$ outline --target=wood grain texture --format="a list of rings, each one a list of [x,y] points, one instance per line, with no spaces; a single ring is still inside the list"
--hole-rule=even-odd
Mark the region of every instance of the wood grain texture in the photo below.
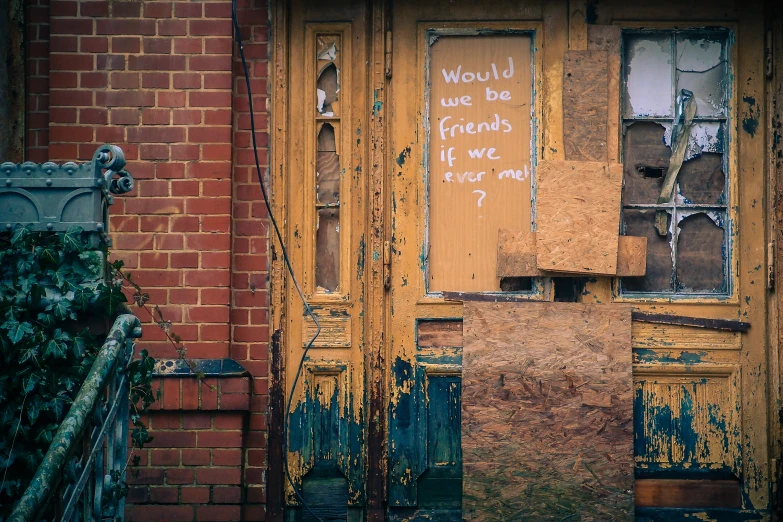
[[[351,316],[337,316],[335,317],[319,317],[319,321],[321,329],[318,336],[312,345],[312,348],[351,348]],[[306,347],[317,331],[315,323],[308,317],[304,325],[302,340],[302,346]]]
[[[631,350],[631,308],[626,305],[588,305],[576,303],[468,303],[464,304],[464,334],[462,412],[463,482],[463,516],[465,520],[518,520],[559,521],[575,517],[583,522],[633,520],[633,444]]]
[[[538,268],[547,271],[610,275],[616,275],[622,178],[622,165],[597,162],[543,161],[538,166],[536,255]]]
[[[430,320],[425,321],[419,321],[417,327],[417,346],[420,348],[431,348],[462,347],[463,343],[463,326],[461,320]]]
[[[621,59],[620,55],[621,27],[617,25],[608,25],[590,24],[587,28],[588,41],[587,45],[588,51],[599,50],[608,52],[607,64],[608,80],[608,96],[607,113],[608,117],[607,132],[607,153],[609,162],[620,162],[619,150],[620,134],[620,87]]]
[[[689,480],[667,479],[639,479],[634,484],[636,507],[669,507],[692,508],[741,508],[741,487],[740,482],[733,480]]]
[[[500,229],[498,237],[498,277],[545,277],[552,274],[536,268],[536,233],[516,230]],[[619,236],[618,241],[617,268],[617,276],[629,277],[645,275],[646,267],[646,251],[647,237]]]
[[[565,52],[563,75],[563,117],[565,156],[567,160],[592,161],[607,161],[608,157],[607,147],[608,127],[608,88],[609,84],[608,65],[608,53],[604,51],[572,51]]]

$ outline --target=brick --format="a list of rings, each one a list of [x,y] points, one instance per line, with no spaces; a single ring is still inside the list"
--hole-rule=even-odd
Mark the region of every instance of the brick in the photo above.
[[[227,252],[204,252],[202,255],[201,268],[221,268],[228,269],[231,265],[231,255]]]
[[[205,3],[204,7],[204,11],[205,17],[210,18],[229,18],[232,16],[231,3],[223,3],[211,2],[209,3]],[[245,17],[240,18],[244,23]]]
[[[199,409],[199,397],[200,381],[192,378],[182,378],[182,384],[183,400],[182,409],[191,412]],[[193,293],[189,290],[182,290],[183,293]],[[197,302],[197,296],[194,300],[188,302]]]
[[[184,504],[205,504],[209,502],[210,492],[210,487],[181,487],[181,502]]]
[[[100,19],[96,21],[96,34],[101,35],[154,35],[156,30],[156,24],[154,20],[133,19],[129,20],[105,19]],[[121,3],[117,2],[114,9]]]
[[[203,468],[196,470],[196,478],[197,484],[208,485],[239,485],[241,477],[239,469]]]
[[[170,123],[171,115],[171,110],[167,109],[144,109],[142,112],[142,120],[145,125],[167,125]]]
[[[226,126],[227,127],[193,127],[188,130],[188,142],[205,143],[230,143],[231,137],[231,128]]]
[[[50,56],[50,66],[52,71],[92,71],[94,68],[94,56],[90,55],[72,54],[52,53]]]
[[[75,72],[52,72],[49,79],[51,87],[56,88],[73,88],[77,87],[78,83],[78,74]]]
[[[157,252],[140,252],[140,268],[168,268],[169,264],[168,258],[168,254]]]
[[[204,305],[213,305],[217,304],[222,305],[226,305],[230,304],[230,292],[228,288],[205,288],[201,290],[201,303]]]
[[[197,110],[183,110],[174,111],[173,116],[173,123],[176,125],[197,125],[201,123],[201,111]],[[175,89],[176,87],[176,77],[175,79]]]
[[[114,89],[138,89],[140,84],[138,73],[121,73],[115,72],[110,75],[111,87]]]
[[[151,415],[151,427],[157,430],[166,429],[179,429],[181,426],[181,414],[178,412],[167,412],[157,411]],[[153,387],[156,388],[161,386],[161,379],[158,379]]]
[[[114,2],[112,9],[112,17],[117,18],[139,18],[141,14],[141,2]]]
[[[120,127],[99,127],[96,131],[96,141],[106,143],[121,143],[125,141],[124,134],[124,128]],[[130,158],[129,149],[125,145],[123,148],[126,152],[126,158]],[[94,145],[88,144],[94,149]]]
[[[111,109],[110,112],[112,125],[138,125],[139,121],[139,109]]]
[[[194,473],[192,469],[166,469],[166,484],[192,484],[194,481]]]
[[[229,214],[231,209],[231,202],[230,198],[225,198],[214,197],[210,198],[191,198],[187,199],[186,207],[189,214]]]
[[[181,250],[184,245],[184,238],[182,235],[172,234],[157,234],[155,237],[155,248],[161,250]]]
[[[250,399],[249,395],[243,394],[225,394],[220,396],[219,403],[220,401],[220,410],[231,411],[233,410],[238,411],[245,411],[249,409],[250,405]]]
[[[231,107],[231,92],[190,92],[188,94],[190,107]]]
[[[231,196],[231,182],[228,180],[205,180],[202,184],[202,195],[210,197],[227,196]],[[211,218],[205,218],[201,229],[220,230],[228,230],[229,226],[228,222],[223,218],[209,217]],[[220,219],[220,221],[216,227],[209,227],[207,219],[212,220]]]
[[[179,142],[183,141],[186,133],[184,128],[174,127],[153,127],[143,126],[128,129],[128,141],[132,142],[149,143],[166,143]],[[141,117],[144,118],[144,112]]]
[[[172,288],[170,292],[169,302],[173,304],[194,304],[198,303],[198,290],[194,289]],[[183,394],[183,402],[185,396]],[[191,395],[187,396],[191,398]]]
[[[163,179],[164,178],[168,179],[171,178],[185,178],[185,165],[178,163],[160,163],[156,165],[156,177]]]
[[[206,251],[229,250],[230,246],[230,234],[226,233],[222,234],[214,233],[208,234],[189,234],[187,237],[187,244],[189,249],[200,251]]]
[[[171,253],[171,268],[197,268],[199,263],[198,258],[198,253],[194,252],[181,252],[176,253]]]
[[[62,35],[93,35],[93,20],[88,19],[70,18],[52,18],[50,28],[51,34]]]
[[[203,40],[200,38],[182,38],[174,41],[174,52],[177,54],[201,54],[203,49]]]
[[[212,426],[212,415],[208,413],[189,413],[183,419],[185,428],[190,429],[201,430],[210,429]]]
[[[178,502],[179,498],[179,492],[177,487],[154,487],[150,489],[150,502],[158,504],[158,503],[167,504],[174,504]]]
[[[184,56],[170,55],[131,55],[128,59],[128,66],[129,70],[142,70],[165,71],[172,71],[185,70],[186,64],[186,59]]]
[[[206,56],[191,56],[188,58],[189,70],[194,71],[231,71],[231,55],[208,55]]]
[[[174,16],[180,18],[202,18],[202,3],[191,3],[179,2],[174,5]]]
[[[229,325],[225,324],[201,324],[199,327],[199,336],[202,341],[225,341],[229,339]]]
[[[174,88],[179,89],[197,89],[201,88],[202,75],[197,74],[193,73],[184,73],[182,74],[174,74],[173,78],[173,82]]]
[[[80,74],[80,87],[90,89],[100,89],[108,87],[108,76],[106,73],[98,72],[84,72]]]
[[[149,197],[165,197],[169,195],[169,183],[164,180],[142,180],[138,185],[140,196]],[[168,218],[157,219],[167,228]],[[161,229],[156,227],[154,230],[161,231]],[[134,130],[133,128],[128,130]]]
[[[229,318],[229,310],[227,306],[202,306],[198,307],[191,307],[187,309],[187,315],[188,321],[196,323],[227,323]]]
[[[143,271],[139,270],[134,273],[134,278],[140,286],[171,287],[180,285],[180,271],[164,271],[160,270],[152,271]],[[164,401],[165,408],[174,408],[178,407],[178,401],[176,406],[169,404],[167,397]],[[166,381],[170,383],[175,381]],[[177,394],[177,402],[179,398]]]
[[[91,109],[85,109],[69,108],[58,107],[50,109],[50,117],[52,123],[76,123],[78,111],[85,110],[93,110]],[[46,125],[47,129],[49,124],[48,120]]]
[[[156,431],[151,435],[154,435],[154,440],[149,443],[149,448],[192,448],[196,447],[196,433],[179,430],[173,431]]]
[[[109,42],[108,37],[90,37],[84,36],[79,39],[79,48],[82,53],[108,53],[109,47]],[[54,47],[59,50],[63,50],[59,47]]]
[[[56,0],[50,3],[50,10],[51,16],[57,17],[66,16],[76,16],[77,14],[78,5],[76,1],[68,1]],[[46,20],[41,20],[42,23]]]
[[[100,91],[96,93],[96,105],[110,107],[147,107],[154,106],[155,102],[155,94],[150,91],[134,91],[122,92]]]
[[[158,107],[184,107],[185,105],[186,97],[185,93],[175,92],[167,93],[161,91],[158,95]]]
[[[220,74],[213,73],[204,75],[204,89],[230,89],[232,85],[232,78],[231,74],[218,73]],[[263,111],[264,109],[260,107],[253,107],[258,111]]]
[[[195,232],[199,230],[198,218],[194,216],[182,216],[180,217],[175,217],[171,218],[171,232]],[[184,182],[173,182],[174,184],[179,183],[189,183],[189,181]]]
[[[205,52],[208,54],[232,54],[233,43],[232,39],[228,38],[209,38],[205,40]],[[230,7],[227,4],[226,7]]]
[[[212,502],[216,504],[239,504],[241,501],[241,489],[238,487],[214,487],[213,490]]]
[[[216,449],[212,451],[212,466],[237,466],[241,465],[242,459],[242,449],[232,449],[226,450]]]
[[[216,414],[214,418],[214,429],[217,431],[222,432],[222,430],[229,430],[236,431],[240,433],[243,427],[243,421],[244,415],[240,412],[221,412],[220,414]],[[228,395],[221,393],[220,400],[227,396],[234,396],[238,394],[228,394]],[[249,394],[246,393],[241,396],[246,396]]]
[[[182,464],[186,466],[208,466],[210,463],[210,450],[206,449],[182,449]]]
[[[198,145],[193,145],[173,144],[171,147],[171,160],[195,160],[199,159],[199,149]],[[177,111],[174,111],[175,119]]]
[[[170,3],[166,2],[144,2],[144,17],[157,19],[170,18],[172,14],[172,7]]]
[[[128,473],[128,483],[137,485],[148,484],[163,484],[164,473],[163,469],[151,468],[137,468],[133,470],[133,473]]]
[[[141,159],[152,160],[162,160],[169,159],[169,150],[168,146],[164,145],[154,145],[144,144],[140,146],[140,155]]]
[[[230,36],[232,33],[232,24],[231,20],[210,19],[210,20],[189,20],[190,34],[196,36]]]
[[[231,160],[232,154],[232,147],[228,144],[220,145],[210,144],[206,144],[202,146],[203,159],[206,161],[227,161]]]
[[[98,55],[96,58],[96,70],[125,70],[125,55],[115,55]]]
[[[228,108],[223,110],[209,110],[205,111],[205,123],[208,125],[231,125],[232,117],[232,112]]]
[[[151,460],[152,466],[179,466],[180,462],[180,450],[174,449],[154,449],[150,451]]]
[[[157,20],[157,31],[159,36],[184,36],[188,34],[187,20]]]
[[[153,89],[168,89],[170,84],[170,73],[148,72],[142,72],[142,87]]]
[[[113,53],[136,53],[140,52],[140,37],[135,37],[113,36],[111,39],[111,47]]]
[[[197,163],[192,163],[188,165],[188,172],[190,177],[201,178],[230,178],[230,163],[222,162],[199,162]]]

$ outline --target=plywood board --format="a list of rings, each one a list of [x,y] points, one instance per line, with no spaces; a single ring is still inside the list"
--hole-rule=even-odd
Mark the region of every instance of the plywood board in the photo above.
[[[553,275],[555,273],[539,270],[536,266],[536,241],[534,232],[530,232],[501,229],[498,236],[498,277],[544,277]],[[618,240],[617,271],[616,275],[624,277],[637,276],[644,276],[646,269],[646,247],[647,237],[619,236]]]
[[[463,381],[462,390],[463,514],[465,520],[525,520],[548,521],[579,520],[586,522],[633,520],[633,390],[631,358],[631,307],[626,305],[599,305],[575,303],[468,303],[464,305]]]
[[[586,274],[615,275],[617,270],[618,233],[619,229],[622,180],[622,165],[597,162],[543,161],[538,165],[536,255],[538,268],[542,270]]]
[[[501,228],[520,228],[531,223],[531,122],[532,114],[531,41],[528,35],[467,35],[463,36],[441,36],[429,46],[428,141],[428,168],[429,202],[427,283],[429,291],[500,291],[496,271],[497,231]],[[404,154],[397,159],[398,163],[406,161]]]
[[[608,53],[607,65],[608,71],[608,102],[607,153],[609,162],[620,162],[619,152],[620,130],[620,92],[621,60],[620,55],[621,27],[616,25],[606,25],[592,24],[587,26],[588,40],[588,50],[602,50]]]
[[[607,161],[608,157],[607,146],[608,128],[608,88],[609,84],[608,65],[608,53],[604,51],[567,51],[564,56],[563,85],[563,120],[565,156],[566,160],[591,161]]]

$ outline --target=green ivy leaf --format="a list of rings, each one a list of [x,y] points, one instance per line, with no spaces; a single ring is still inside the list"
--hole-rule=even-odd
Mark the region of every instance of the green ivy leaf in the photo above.
[[[25,335],[33,334],[34,331],[30,324],[26,322],[19,322],[14,320],[12,321],[7,321],[3,324],[3,328],[7,330],[7,334],[13,345],[20,343],[19,342],[23,339]]]
[[[62,236],[61,240],[61,244],[65,251],[71,253],[81,253],[84,249],[85,246],[82,240],[81,235],[84,231],[82,227],[81,227],[72,224]]]
[[[12,246],[17,247],[22,247],[29,241],[31,233],[31,226],[22,227],[20,226],[14,230],[11,238],[11,242]]]

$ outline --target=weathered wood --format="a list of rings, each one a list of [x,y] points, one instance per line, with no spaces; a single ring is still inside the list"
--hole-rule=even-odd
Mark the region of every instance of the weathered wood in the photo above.
[[[537,196],[537,223],[536,246],[537,267],[542,270],[573,273],[615,275],[617,270],[618,237],[622,178],[622,165],[597,162],[544,161],[539,164]]]
[[[433,124],[429,136],[429,157],[428,286],[431,291],[500,291],[496,273],[497,229],[531,221],[531,86],[531,37],[519,35],[441,36],[429,46],[430,61],[429,120]],[[458,70],[470,77],[477,73],[488,81],[468,81],[457,79]],[[410,150],[403,149],[396,160],[399,167],[409,160]]]
[[[605,25],[591,24],[587,26],[588,43],[588,50],[600,50],[608,52],[607,64],[608,80],[608,98],[607,113],[608,117],[607,134],[607,154],[609,162],[620,162],[619,150],[620,132],[620,102],[621,98],[620,91],[621,61],[620,53],[621,27],[617,25]]]
[[[443,297],[448,301],[457,301],[464,302],[468,301],[500,303],[527,302],[539,301],[529,296],[509,294],[510,295],[482,293],[466,292],[442,292]]]
[[[722,330],[738,332],[745,332],[751,327],[750,323],[736,320],[709,318],[689,317],[676,315],[658,314],[635,311],[633,313],[633,320],[654,323],[677,325],[690,326],[700,328]]]
[[[311,346],[313,348],[329,348],[340,347],[351,348],[351,317],[346,315],[337,317],[319,317],[318,320],[320,324],[320,332]],[[308,317],[304,325],[302,339],[302,346],[307,347],[317,332],[317,328],[313,320]]]
[[[531,232],[501,229],[498,235],[498,260],[497,277],[547,277],[556,273],[541,270],[536,267],[536,232]],[[627,277],[634,276],[644,276],[646,269],[646,251],[647,237],[619,236],[618,240],[617,269],[617,276]]]
[[[637,507],[670,507],[693,508],[741,508],[741,490],[740,483],[735,480],[690,480],[668,479],[641,479],[636,481],[634,485],[635,503]]]
[[[567,160],[586,161],[607,161],[608,111],[608,53],[604,51],[578,51],[572,50],[565,53],[563,75],[563,116],[565,155]]]
[[[741,332],[717,330],[688,326],[645,322],[634,320],[632,327],[632,342],[633,348],[659,349],[681,349],[702,350],[706,349],[713,350],[739,350],[741,346]]]
[[[419,321],[417,328],[417,346],[420,348],[430,348],[463,347],[463,326],[461,320],[433,320],[431,321]]]
[[[589,305],[570,303],[487,304],[470,302],[464,304],[464,333],[462,411],[463,481],[463,516],[465,520],[518,520],[559,521],[577,516],[583,521],[633,520],[633,451],[631,349],[631,308],[626,305]]]

